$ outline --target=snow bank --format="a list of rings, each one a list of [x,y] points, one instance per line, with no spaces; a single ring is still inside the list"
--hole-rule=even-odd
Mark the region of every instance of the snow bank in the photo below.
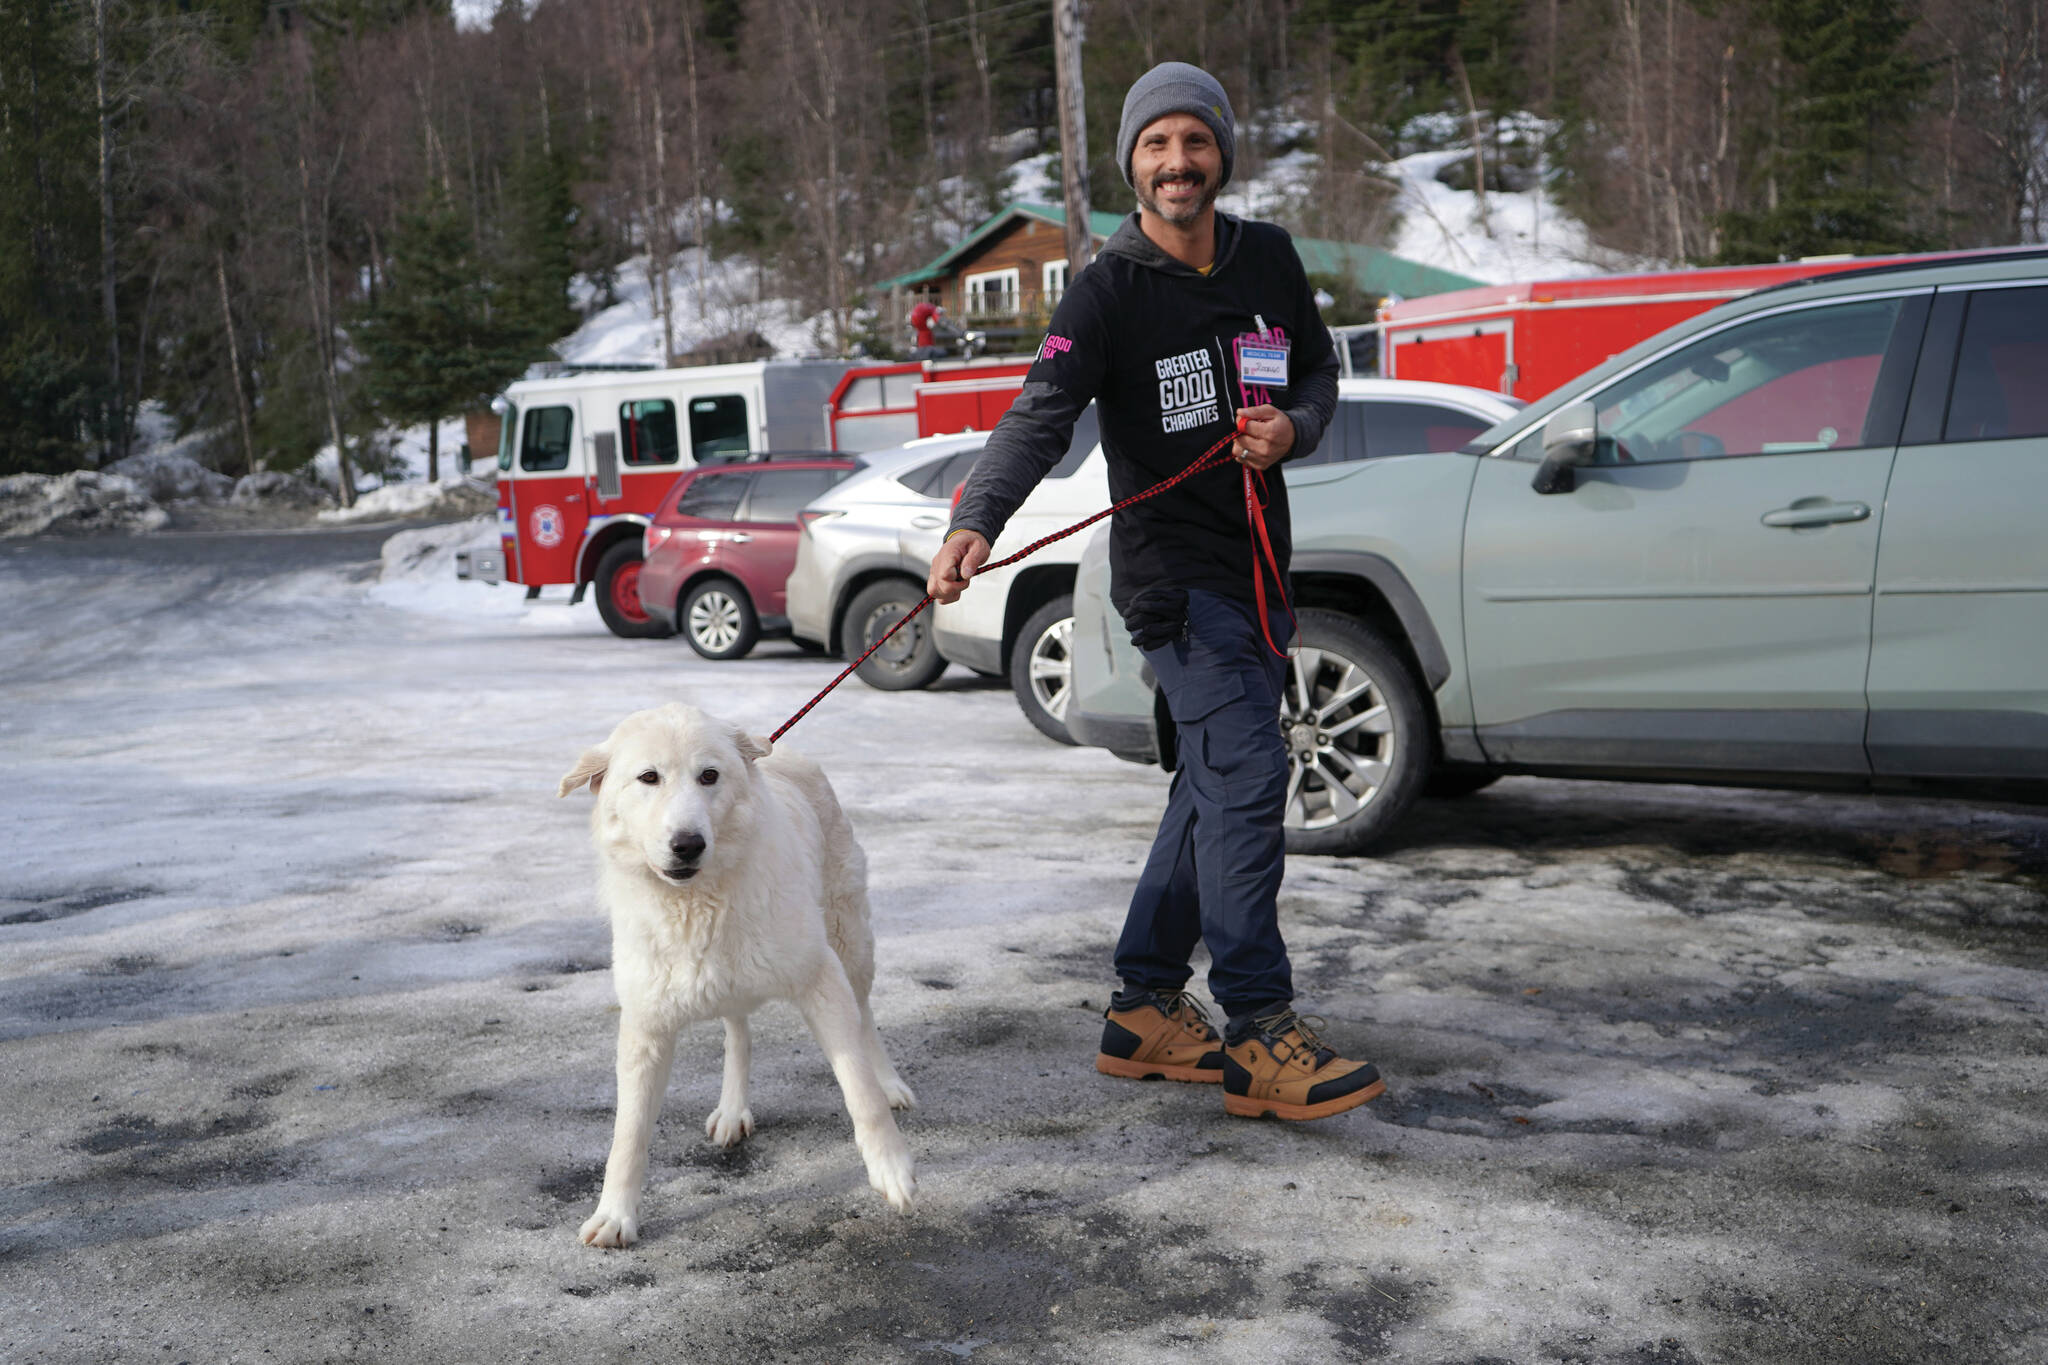
[[[114,473],[82,470],[60,475],[21,474],[0,478],[0,538],[16,538],[48,532],[73,533],[113,532],[129,534],[156,530],[169,519],[137,480]]]
[[[235,480],[204,465],[189,455],[169,450],[149,450],[108,465],[104,471],[132,479],[155,501],[196,500],[216,502],[228,499],[235,486]]]
[[[395,483],[361,494],[352,507],[323,510],[316,515],[323,523],[340,524],[386,520],[413,516],[474,514],[484,512],[495,504],[491,494],[470,484]]]
[[[462,521],[398,531],[382,544],[378,582],[368,591],[371,598],[386,605],[435,616],[521,616],[528,608],[522,590],[456,578],[455,554],[465,548],[495,548],[499,538],[495,514],[485,514]]]
[[[236,482],[228,501],[238,505],[261,505],[312,508],[332,505],[333,497],[322,488],[306,480],[278,471],[260,471],[245,476]]]

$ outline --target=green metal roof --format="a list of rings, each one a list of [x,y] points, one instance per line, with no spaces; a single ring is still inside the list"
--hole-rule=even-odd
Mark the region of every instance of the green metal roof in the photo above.
[[[1372,246],[1296,236],[1294,243],[1308,273],[1345,275],[1369,293],[1410,298],[1478,286],[1485,282],[1403,258]],[[961,241],[923,267],[867,286],[878,293],[919,284],[948,274],[955,263],[1017,218],[1032,218],[1064,229],[1067,217],[1063,206],[1020,201],[1005,206],[976,227]],[[1122,225],[1126,215],[1093,210],[1090,215],[1091,235],[1104,241]]]
[[[1374,246],[1295,236],[1294,243],[1306,271],[1311,275],[1326,274],[1348,277],[1366,292],[1384,297],[1390,295],[1411,298],[1481,286],[1483,281],[1401,257]]]

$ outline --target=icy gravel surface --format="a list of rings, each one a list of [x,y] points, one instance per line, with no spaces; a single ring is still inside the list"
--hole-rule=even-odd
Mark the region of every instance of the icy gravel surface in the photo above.
[[[920,1211],[899,1218],[868,1190],[829,1071],[792,1010],[756,1018],[755,1136],[731,1153],[706,1146],[700,1124],[717,1097],[718,1028],[687,1033],[655,1143],[641,1246],[605,1254],[577,1245],[610,1135],[613,1015],[581,802],[552,795],[570,761],[627,710],[679,697],[768,731],[833,672],[773,642],[742,663],[706,664],[677,642],[613,640],[587,606],[521,605],[515,589],[408,581],[418,544],[380,584],[379,531],[292,534],[14,542],[0,547],[0,1049],[0,1358],[9,1361],[436,1361],[2033,1361],[2048,1358],[2040,1268],[2048,1262],[2048,817],[2016,808],[1521,780],[1421,810],[1380,859],[1296,859],[1281,904],[1304,1004],[1389,1074],[1385,1100],[1305,1127],[1227,1119],[1212,1088],[1106,1080],[1091,1065],[1120,910],[1165,793],[1161,774],[1040,740],[1002,688],[955,671],[929,694],[881,694],[852,681],[789,735],[831,774],[872,862],[882,1033],[922,1104],[903,1125],[921,1167]]]

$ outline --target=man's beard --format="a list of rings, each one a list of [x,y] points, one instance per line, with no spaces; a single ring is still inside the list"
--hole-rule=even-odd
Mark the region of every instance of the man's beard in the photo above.
[[[1201,196],[1171,210],[1158,199],[1158,189],[1163,183],[1191,178],[1184,175],[1169,176],[1154,176],[1148,189],[1140,189],[1137,196],[1142,207],[1175,226],[1185,226],[1199,220],[1203,213],[1213,205],[1220,191],[1220,179],[1216,182],[1209,182],[1203,177],[1204,189]]]

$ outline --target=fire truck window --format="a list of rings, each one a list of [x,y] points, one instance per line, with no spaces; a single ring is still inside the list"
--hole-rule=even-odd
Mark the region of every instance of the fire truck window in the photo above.
[[[569,465],[573,426],[573,410],[566,405],[531,409],[527,412],[520,458],[521,469],[530,472],[566,470]]]
[[[1716,333],[1651,364],[1598,395],[1596,464],[1614,464],[1855,448],[1861,446],[1879,369],[1901,306],[1899,298],[1803,309],[1755,320]]]
[[[519,414],[516,406],[507,404],[501,420],[497,466],[500,471],[510,471],[519,430]]]
[[[620,444],[623,461],[628,467],[676,464],[680,453],[675,407],[670,400],[632,400],[621,405],[619,416]]]
[[[1099,442],[1099,419],[1092,401],[1077,418],[1067,452],[1045,477],[1062,478],[1070,476]],[[948,488],[945,496],[951,496]]]
[[[798,510],[827,491],[844,476],[846,471],[831,469],[764,470],[757,474],[742,519],[746,521],[794,524]]]
[[[2048,288],[1979,290],[1969,301],[1944,435],[1948,442],[2048,436],[2048,389],[2039,378],[2048,372]]]
[[[746,399],[738,394],[693,398],[688,405],[693,458],[701,463],[748,453],[750,449]]]
[[[731,521],[736,519],[739,507],[755,475],[751,472],[735,474],[701,474],[691,480],[678,499],[676,510],[679,515],[712,521]]]
[[[1455,409],[1429,403],[1365,402],[1363,455],[1370,458],[1456,450],[1491,425],[1487,420]]]

